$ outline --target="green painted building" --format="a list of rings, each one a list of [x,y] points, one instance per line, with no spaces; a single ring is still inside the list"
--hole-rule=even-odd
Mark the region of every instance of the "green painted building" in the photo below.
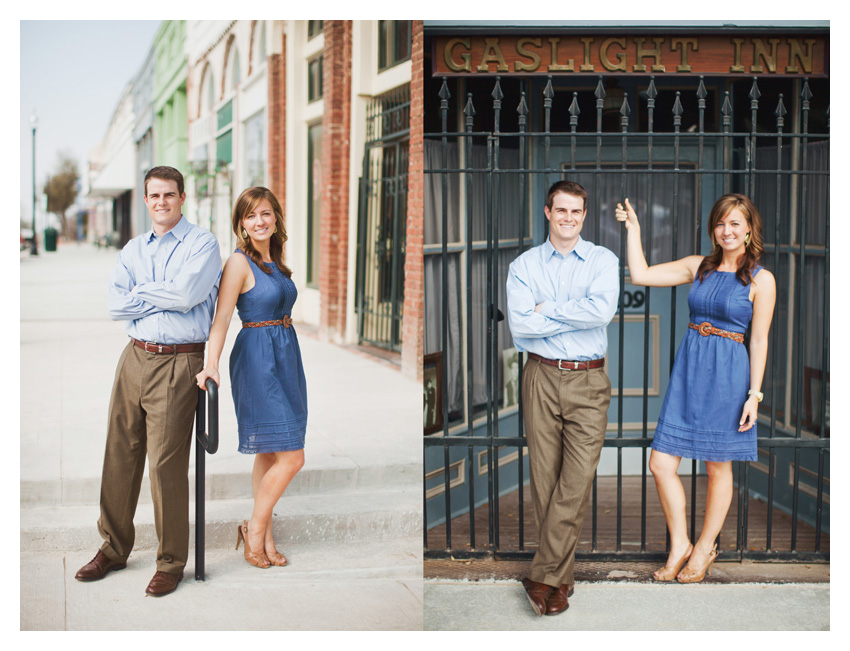
[[[156,140],[155,149],[155,165],[171,165],[182,171],[188,170],[187,139],[188,126],[186,86],[188,70],[186,50],[186,21],[163,21],[153,43],[155,66],[153,102]]]

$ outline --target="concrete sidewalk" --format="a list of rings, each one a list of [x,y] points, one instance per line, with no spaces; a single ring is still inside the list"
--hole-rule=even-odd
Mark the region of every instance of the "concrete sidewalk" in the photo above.
[[[797,630],[818,631],[830,630],[830,584],[695,584],[691,585],[634,583],[578,583],[567,612],[554,616],[539,617],[534,614],[521,585],[515,581],[493,581],[481,582],[428,580],[425,584],[425,630],[556,631],[781,631]]]
[[[385,362],[352,349],[319,342],[304,327],[299,334],[308,386],[310,414],[306,439],[306,464],[275,509],[275,537],[291,564],[285,568],[253,569],[234,549],[236,524],[251,515],[251,457],[239,454],[227,361],[238,326],[232,326],[222,358],[219,451],[206,457],[206,582],[194,581],[194,549],[178,592],[159,600],[144,597],[144,589],[153,573],[156,542],[149,486],[145,478],[135,522],[138,538],[127,569],[90,585],[73,580],[75,570],[92,558],[101,541],[96,528],[108,404],[117,360],[128,341],[122,323],[110,321],[106,303],[107,283],[118,252],[74,244],[60,244],[58,252],[21,257],[21,439],[20,457],[21,519],[21,629],[116,629],[206,629],[401,630],[422,628],[421,387]]]

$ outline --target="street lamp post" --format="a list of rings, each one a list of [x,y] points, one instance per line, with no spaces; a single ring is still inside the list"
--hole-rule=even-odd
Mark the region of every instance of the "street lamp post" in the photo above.
[[[32,128],[32,237],[30,255],[38,255],[38,249],[36,239],[36,171],[35,156],[36,128],[38,123],[38,119],[34,111],[30,117],[30,121]]]

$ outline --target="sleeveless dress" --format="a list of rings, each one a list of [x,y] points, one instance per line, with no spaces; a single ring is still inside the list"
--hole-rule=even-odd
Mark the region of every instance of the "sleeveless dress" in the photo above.
[[[750,369],[748,352],[744,344],[716,335],[703,336],[696,330],[689,328],[678,350],[651,448],[667,454],[706,461],[757,460],[757,423],[747,432],[738,432],[739,423],[750,386]],[[749,298],[750,286],[743,286],[734,272],[714,271],[701,281],[697,277],[692,284],[688,297],[691,323],[698,325],[706,321],[716,328],[744,334],[752,318],[753,306]],[[754,277],[763,268],[759,265],[753,272]]]
[[[298,341],[294,325],[287,327],[283,325],[242,328],[237,336],[230,357],[231,388],[238,422],[239,452],[249,454],[299,450],[304,448],[307,417],[307,403],[306,384]],[[265,263],[272,273],[266,274],[246,255],[255,279],[254,287],[239,296],[236,305],[241,322],[257,322],[277,320],[290,315],[297,296],[297,290],[293,281],[285,276],[273,263]]]

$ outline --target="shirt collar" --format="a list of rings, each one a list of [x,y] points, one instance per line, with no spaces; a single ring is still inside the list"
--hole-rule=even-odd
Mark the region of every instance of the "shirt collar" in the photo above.
[[[582,260],[586,260],[593,246],[591,242],[584,240],[580,235],[578,241],[571,252],[575,252]],[[544,259],[548,261],[551,257],[557,251],[552,244],[548,236],[543,245]]]
[[[169,231],[166,234],[170,233],[174,235],[177,240],[182,242],[184,238],[190,229],[190,225],[183,215],[181,213],[181,217],[177,224]],[[145,242],[149,243],[157,237],[152,228],[146,235]]]

